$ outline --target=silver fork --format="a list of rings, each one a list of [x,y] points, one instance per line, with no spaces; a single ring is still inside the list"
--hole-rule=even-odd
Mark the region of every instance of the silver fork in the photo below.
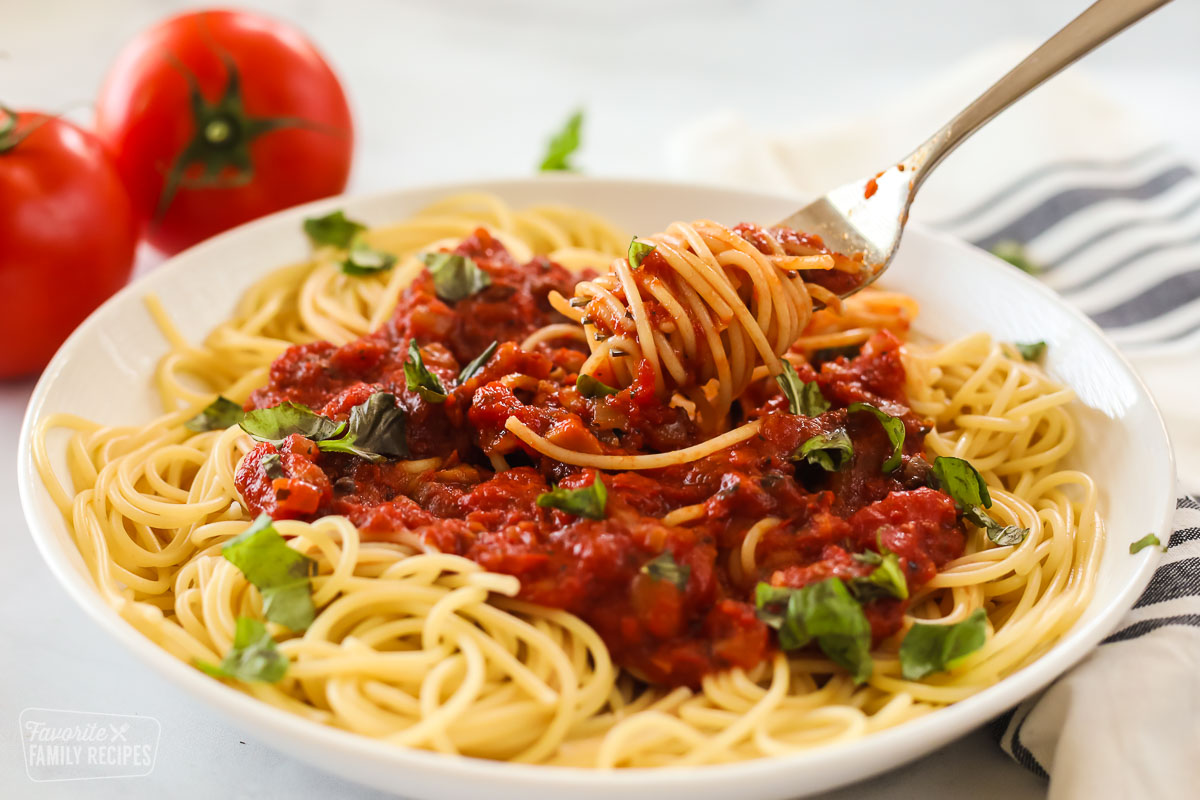
[[[901,161],[873,177],[858,180],[838,187],[778,224],[803,232],[820,235],[830,249],[848,255],[862,254],[867,270],[864,283],[844,293],[844,297],[875,281],[888,266],[897,251],[912,202],[922,183],[952,150],[1000,112],[1070,64],[1170,0],[1097,0]]]

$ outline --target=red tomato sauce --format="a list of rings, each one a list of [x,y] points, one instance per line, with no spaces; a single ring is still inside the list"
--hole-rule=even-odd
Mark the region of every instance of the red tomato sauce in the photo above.
[[[407,437],[412,459],[438,459],[434,468],[417,469],[404,460],[376,464],[349,454],[324,452],[300,436],[256,445],[237,469],[236,483],[251,513],[310,520],[329,514],[346,515],[369,541],[394,541],[401,532],[520,580],[522,599],[576,613],[599,632],[617,663],[651,683],[696,686],[705,674],[737,666],[751,668],[775,651],[774,633],[755,615],[754,590],[759,581],[798,588],[828,578],[866,576],[874,568],[853,555],[883,548],[897,554],[911,593],[963,552],[964,534],[952,499],[932,487],[921,444],[928,424],[907,408],[898,339],[878,333],[855,355],[799,367],[800,379],[817,382],[832,409],[815,418],[793,415],[774,380],[767,379],[747,390],[735,412],[745,420],[762,420],[759,436],[695,462],[650,471],[607,473],[567,466],[529,450],[503,427],[511,415],[560,446],[593,453],[646,453],[678,449],[704,439],[686,414],[657,397],[649,364],[643,363],[634,384],[609,397],[585,398],[574,385],[586,354],[581,343],[544,343],[525,351],[518,344],[538,327],[563,320],[546,301],[551,289],[569,296],[579,276],[541,258],[520,266],[482,229],[456,248],[492,277],[491,286],[454,304],[440,300],[426,272],[403,294],[392,318],[380,330],[339,348],[324,342],[292,347],[274,362],[268,384],[255,392],[246,408],[263,408],[291,399],[339,421],[376,391],[390,391],[407,414]],[[855,446],[851,464],[835,473],[790,457],[810,437],[844,426]],[[605,519],[588,519],[536,504],[551,487],[583,488],[602,478],[608,492]],[[432,403],[407,388],[403,369],[412,337],[449,394],[444,403]],[[905,422],[906,438],[901,467],[888,475],[880,467],[893,448],[875,416],[845,410],[852,402],[867,402]],[[863,605],[877,642],[899,631],[907,600],[884,598]],[[735,568],[747,530],[767,516],[781,520],[758,540],[753,575]],[[483,369],[459,386],[458,370],[495,340],[502,343]],[[643,567],[667,551],[687,580],[664,580]],[[673,509],[702,505],[699,518],[675,527],[661,521]],[[284,477],[269,478],[261,461],[278,451]],[[813,242],[793,233],[792,247],[813,247]],[[494,457],[504,458],[510,468],[496,472]]]

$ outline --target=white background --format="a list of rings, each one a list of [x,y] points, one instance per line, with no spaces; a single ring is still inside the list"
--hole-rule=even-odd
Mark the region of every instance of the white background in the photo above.
[[[668,176],[666,142],[685,122],[718,109],[733,109],[764,128],[806,127],[837,116],[865,112],[931,79],[982,47],[1010,38],[1043,39],[1085,6],[1083,0],[840,0],[824,3],[777,0],[557,0],[402,2],[382,0],[278,0],[245,4],[297,22],[314,38],[344,80],[356,115],[359,147],[350,190],[384,189],[442,180],[527,174],[540,158],[545,138],[577,106],[588,111],[580,165],[590,174]],[[283,757],[192,702],[108,641],[52,582],[21,521],[14,478],[17,430],[32,381],[0,385],[0,505],[10,523],[0,538],[0,798],[33,798],[378,796]],[[0,0],[0,104],[86,116],[89,100],[121,44],[148,24],[190,4],[157,0]],[[1195,161],[1200,162],[1200,3],[1179,0],[1092,56],[1080,67]],[[148,778],[47,784],[26,779],[17,724],[20,709],[32,706],[155,716],[163,724],[158,763]],[[837,799],[970,795],[973,799],[1042,797],[1046,785],[1009,761],[981,731],[904,769],[829,796]]]

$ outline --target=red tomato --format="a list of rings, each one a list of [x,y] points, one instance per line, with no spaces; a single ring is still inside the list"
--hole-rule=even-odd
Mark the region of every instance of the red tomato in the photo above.
[[[135,203],[148,221],[146,237],[158,248],[171,254],[221,231],[279,209],[342,192],[350,170],[354,131],[345,95],[335,75],[310,42],[293,27],[255,14],[231,11],[203,11],[176,16],[143,33],[122,51],[103,85],[97,104],[96,129],[110,149]]]
[[[133,266],[139,224],[121,179],[98,139],[65,121],[30,112],[14,115],[0,107],[0,343],[0,379],[34,372],[43,367],[69,333],[98,305],[126,282]]]

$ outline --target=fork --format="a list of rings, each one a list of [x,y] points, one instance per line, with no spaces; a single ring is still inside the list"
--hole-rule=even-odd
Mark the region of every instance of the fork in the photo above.
[[[992,86],[901,161],[871,177],[841,185],[778,224],[795,230],[819,235],[830,249],[849,256],[861,256],[866,267],[863,282],[842,294],[843,298],[874,282],[895,257],[915,194],[932,171],[962,142],[1006,108],[1070,64],[1170,0],[1097,0]]]

